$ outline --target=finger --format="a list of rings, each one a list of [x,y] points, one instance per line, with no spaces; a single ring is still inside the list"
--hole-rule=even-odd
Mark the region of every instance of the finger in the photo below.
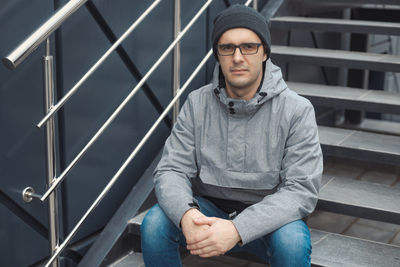
[[[202,217],[194,219],[194,223],[199,225],[206,224],[211,226],[212,224],[216,222],[217,218],[213,217],[209,217],[203,216],[205,217]]]
[[[201,249],[205,247],[210,246],[212,243],[208,238],[204,240],[190,245],[187,245],[187,249],[190,250],[196,250]]]
[[[197,233],[196,236],[189,238],[186,239],[187,246],[188,245],[192,245],[207,239],[211,234],[211,232],[207,230],[202,231]]]
[[[190,250],[190,253],[193,255],[200,255],[209,254],[215,251],[215,248],[212,246],[209,246],[205,247],[201,249],[194,250]]]

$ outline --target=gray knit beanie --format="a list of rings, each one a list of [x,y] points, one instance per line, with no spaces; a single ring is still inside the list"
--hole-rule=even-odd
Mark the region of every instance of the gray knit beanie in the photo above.
[[[246,28],[253,31],[258,35],[265,47],[268,59],[270,56],[271,39],[268,26],[264,17],[258,12],[254,9],[243,5],[235,4],[224,10],[218,14],[214,20],[214,28],[212,34],[213,54],[218,62],[217,45],[218,41],[222,34],[226,31],[233,28]]]

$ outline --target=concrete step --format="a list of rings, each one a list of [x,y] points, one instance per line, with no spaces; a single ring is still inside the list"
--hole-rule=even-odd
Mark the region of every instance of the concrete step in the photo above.
[[[331,86],[316,84],[293,82],[287,82],[288,86],[297,93],[307,98],[315,105],[328,106],[340,108],[347,108],[357,110],[362,110],[383,113],[400,114],[400,94],[377,90],[369,90],[337,86]]]
[[[140,227],[144,218],[148,211],[147,209],[146,211],[142,212],[130,220],[129,219],[128,226],[129,233],[136,235],[140,235]]]
[[[400,165],[400,136],[396,136],[365,132],[354,130],[323,126],[318,126],[320,141],[324,155],[357,159],[395,165]]]
[[[130,251],[128,254],[124,255],[119,259],[113,263],[107,266],[112,267],[145,267],[144,261],[143,260],[142,253],[134,252],[135,251]]]
[[[400,72],[400,55],[392,55],[349,51],[347,51],[298,47],[278,46],[276,45],[271,47],[271,57],[274,61],[289,62],[307,63],[316,65],[336,67],[344,67],[352,69],[366,69],[391,72]]]
[[[311,229],[312,249],[312,264],[319,266],[339,267],[346,266],[369,266],[373,267],[380,266],[390,267],[400,266],[400,247],[366,240],[315,230]]]
[[[310,31],[342,32],[347,32],[367,34],[397,35],[400,35],[400,23],[396,23],[373,21],[350,20],[340,19],[320,18],[302,17],[287,16],[283,17],[277,17],[271,19],[271,28],[281,29],[292,30],[298,29]]]
[[[364,4],[359,7],[365,10],[367,9],[377,11],[385,11],[390,12],[393,14],[395,12],[399,12],[400,10],[400,6],[399,4],[395,5],[373,4]],[[399,22],[398,18],[396,21]]]
[[[112,264],[108,265],[110,267],[145,267],[145,266],[142,253],[138,252],[130,251],[129,253],[123,256]],[[183,264],[181,265],[184,267],[190,267],[190,266]]]
[[[312,0],[297,0],[295,1],[299,1],[317,4],[340,4],[353,5],[373,4],[382,5],[400,5],[400,2],[397,0],[318,0],[318,2],[316,3],[316,1]]]
[[[311,259],[313,266],[395,266],[399,266],[400,262],[400,247],[366,240],[359,239],[317,230],[311,229],[311,237],[313,249]],[[140,226],[145,214],[145,212],[130,220],[129,224],[132,232],[140,234]],[[137,253],[132,253],[118,262],[121,264],[132,261],[139,262],[138,258],[141,255]],[[135,265],[111,265],[114,267],[137,266]]]
[[[374,119],[364,118],[360,124],[356,124],[344,123],[336,126],[342,128],[369,132],[389,135],[393,135],[400,136],[400,122],[390,121],[380,120]]]
[[[328,176],[324,175],[317,208],[321,210],[343,214],[363,218],[386,222],[389,223],[400,224],[400,188],[392,187],[387,185],[374,183],[352,179]]]

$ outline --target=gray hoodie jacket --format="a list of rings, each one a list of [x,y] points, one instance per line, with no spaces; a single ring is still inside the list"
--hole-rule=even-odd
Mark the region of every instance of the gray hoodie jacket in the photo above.
[[[314,110],[310,102],[289,89],[283,79],[280,69],[269,60],[266,63],[263,84],[252,100],[228,99],[225,89],[218,87],[219,67],[215,69],[212,83],[190,93],[180,112],[176,123],[165,145],[162,158],[154,172],[155,189],[159,204],[170,219],[179,227],[182,216],[190,208],[189,203],[197,202],[192,195],[208,196],[221,199],[241,201],[252,205],[244,210],[232,220],[244,244],[261,237],[292,221],[303,218],[313,211],[317,202],[323,165]]]

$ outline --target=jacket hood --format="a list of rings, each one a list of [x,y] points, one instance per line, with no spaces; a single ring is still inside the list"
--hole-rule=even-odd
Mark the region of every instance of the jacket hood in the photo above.
[[[282,77],[281,69],[277,66],[272,63],[270,59],[268,59],[265,64],[264,76],[261,86],[254,97],[249,100],[235,99],[227,97],[226,89],[222,85],[225,83],[220,81],[220,66],[218,62],[214,69],[212,84],[214,91],[215,96],[219,99],[220,102],[232,110],[234,110],[234,114],[242,114],[246,115],[254,113],[262,104],[278,95],[282,92],[288,88]],[[230,107],[233,106],[234,108]]]

